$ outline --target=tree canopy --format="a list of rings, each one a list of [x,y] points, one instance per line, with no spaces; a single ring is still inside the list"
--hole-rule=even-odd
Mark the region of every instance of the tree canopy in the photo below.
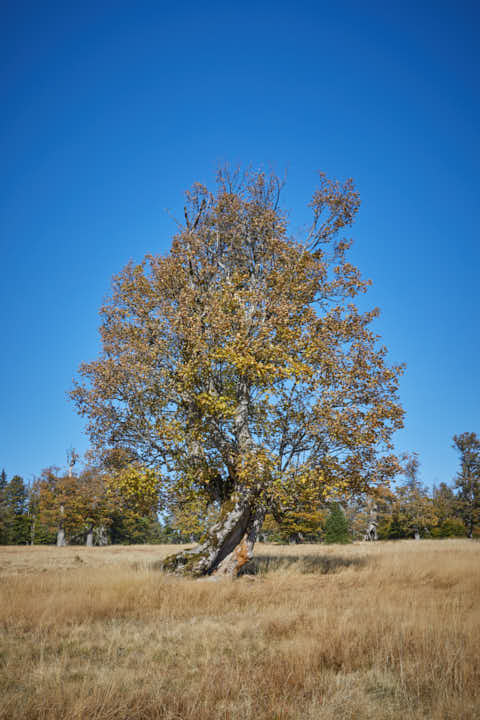
[[[360,311],[353,300],[370,285],[347,259],[351,242],[341,234],[353,223],[360,200],[351,180],[341,183],[321,176],[311,201],[312,223],[302,238],[289,235],[287,213],[280,207],[281,183],[277,177],[260,171],[232,172],[220,170],[214,192],[197,183],[186,195],[185,218],[167,255],[149,255],[139,264],[130,263],[114,278],[112,294],[101,310],[101,357],[80,367],[80,378],[72,394],[80,412],[88,418],[88,430],[94,446],[105,455],[119,451],[127,459],[158,472],[161,506],[215,506],[220,514],[201,549],[176,560],[171,567],[203,574],[226,564],[238,544],[247,540],[248,553],[267,510],[277,513],[291,509],[307,487],[323,499],[348,491],[364,491],[387,480],[399,469],[391,441],[393,432],[402,426],[403,413],[398,400],[398,380],[403,367],[387,365],[385,350],[370,326],[379,310]]]

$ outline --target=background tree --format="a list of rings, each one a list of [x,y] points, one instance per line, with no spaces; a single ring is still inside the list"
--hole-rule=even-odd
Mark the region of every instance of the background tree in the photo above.
[[[125,463],[121,462],[110,466],[110,470],[105,479],[105,491],[111,510],[111,526],[110,531],[113,542],[128,543],[146,543],[152,540],[158,525],[156,512],[158,508],[158,478],[154,471],[139,464]]]
[[[5,487],[5,495],[7,511],[7,530],[8,542],[11,544],[28,544],[30,539],[29,525],[29,520],[27,512],[27,504],[28,492],[23,479],[16,474]]]
[[[379,492],[382,488],[377,488],[375,492],[355,494],[348,497],[342,498],[342,505],[347,519],[348,525],[352,539],[357,540],[377,540],[377,530],[379,522],[379,508],[378,501],[382,499],[383,495]]]
[[[262,530],[262,534],[270,540],[277,542],[287,543],[320,542],[323,538],[327,513],[325,509],[319,508],[307,507],[303,504],[299,503],[298,510],[292,510],[286,512],[276,519],[271,513],[267,514]]]
[[[65,474],[61,473],[60,468],[51,467],[43,470],[37,483],[38,501],[38,516],[41,523],[48,527],[49,531],[57,535],[57,546],[65,545],[68,537],[76,536],[80,531],[82,517],[79,508],[79,500],[77,490],[76,479],[71,473]]]
[[[164,510],[186,497],[206,499],[218,513],[201,546],[168,559],[165,568],[199,575],[214,572],[234,573],[250,556],[266,511],[288,505],[309,485],[321,503],[337,493],[383,483],[397,472],[398,462],[392,452],[391,435],[402,423],[403,413],[396,398],[400,366],[389,367],[370,327],[379,310],[361,313],[352,301],[369,286],[346,256],[351,243],[340,235],[354,220],[360,201],[351,181],[342,184],[322,176],[311,203],[313,221],[306,237],[295,241],[289,236],[286,215],[279,207],[281,185],[277,177],[258,172],[234,173],[219,171],[215,193],[198,184],[188,193],[184,221],[167,256],[149,256],[139,265],[129,264],[114,280],[112,296],[102,308],[102,353],[98,360],[81,366],[81,380],[72,394],[80,412],[88,417],[90,438],[97,449],[120,449],[140,464],[161,472],[160,499]]]
[[[338,503],[332,503],[329,515],[328,515],[325,526],[325,542],[328,544],[333,544],[338,543],[345,544],[351,542],[347,518],[340,504]]]
[[[62,541],[56,545],[70,543],[84,543],[92,546],[94,539],[94,529],[106,528],[110,526],[114,499],[107,492],[107,485],[105,477],[95,468],[87,468],[77,475],[70,470],[66,473],[62,473],[56,468],[49,468],[44,470],[37,484],[38,519],[42,524],[46,525],[50,532],[61,533]]]
[[[436,526],[438,520],[435,514],[432,501],[427,492],[418,479],[419,463],[417,452],[405,457],[404,475],[407,482],[397,487],[394,505],[394,511],[406,537],[412,537],[418,540],[426,534],[430,534],[432,527]]]
[[[460,454],[460,468],[457,474],[455,482],[458,493],[458,509],[467,529],[468,536],[473,537],[476,531],[480,534],[480,440],[474,432],[466,432],[453,437],[454,447]]]
[[[394,511],[392,514],[391,520],[388,527],[387,535],[388,539],[395,540],[405,538],[407,537],[407,530],[404,524],[401,520],[398,511]]]
[[[438,520],[438,525],[431,530],[434,537],[459,537],[466,536],[467,532],[465,525],[462,519],[458,514],[458,501],[452,488],[445,483],[440,483],[438,487],[433,487],[432,502],[433,510]]]
[[[29,520],[27,510],[28,489],[20,476],[16,475],[8,482],[4,469],[0,475],[0,544],[25,544],[29,542]]]
[[[41,545],[46,545],[55,544],[57,537],[56,532],[57,528],[54,530],[45,523],[40,516],[40,504],[41,482],[39,478],[35,478],[29,485],[28,491],[27,512],[29,521],[30,543],[32,545],[40,544]]]
[[[3,468],[0,474],[0,545],[8,544],[8,514],[6,494],[7,482],[7,474]]]
[[[365,529],[367,529],[372,518],[371,509],[375,513],[376,521],[377,539],[382,540],[388,539],[396,497],[394,486],[385,486],[376,488],[374,493],[370,493],[367,497],[368,509],[368,516],[365,517]]]
[[[86,546],[93,546],[95,541],[99,544],[107,544],[107,531],[112,521],[112,514],[114,510],[113,501],[109,494],[105,475],[98,467],[86,467],[77,477],[78,512],[81,517],[80,522],[80,535],[84,535]]]

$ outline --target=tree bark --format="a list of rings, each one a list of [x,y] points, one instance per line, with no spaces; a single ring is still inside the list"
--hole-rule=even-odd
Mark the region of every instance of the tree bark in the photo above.
[[[377,541],[378,537],[377,532],[377,526],[378,522],[377,517],[377,507],[375,504],[371,506],[369,522],[364,538],[365,541]]]
[[[93,526],[90,526],[87,532],[86,538],[86,542],[85,543],[87,547],[93,547]]]
[[[104,525],[100,525],[96,530],[94,534],[95,541],[97,546],[106,546],[109,544],[109,540],[106,529]]]
[[[57,534],[57,541],[56,543],[57,547],[65,546],[66,544],[64,525],[64,507],[62,504],[60,507],[60,520],[58,529]]]
[[[206,540],[192,549],[181,552],[166,558],[163,564],[163,569],[181,575],[188,575],[196,577],[209,575],[233,577],[238,575],[242,568],[252,559],[254,545],[264,520],[265,510],[254,506],[248,497],[232,503],[226,503],[222,509],[220,519],[208,532]]]

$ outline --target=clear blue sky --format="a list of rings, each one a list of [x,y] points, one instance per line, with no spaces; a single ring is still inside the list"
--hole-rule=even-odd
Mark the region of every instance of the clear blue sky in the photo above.
[[[367,301],[383,310],[377,326],[393,360],[408,363],[400,393],[406,412],[406,429],[397,435],[397,449],[419,452],[423,482],[451,481],[458,461],[450,443],[454,433],[480,430],[479,363],[479,104],[478,3],[455,2],[423,4],[338,2],[151,2],[41,3],[4,0],[0,33],[0,154],[1,328],[0,467],[29,479],[47,465],[65,463],[65,450],[71,445],[84,452],[88,445],[81,422],[66,395],[80,361],[93,359],[98,351],[98,309],[113,276],[129,259],[140,260],[146,252],[166,252],[175,226],[166,210],[181,216],[184,190],[194,181],[210,182],[220,162],[264,164],[289,175],[285,196],[294,227],[304,224],[318,169],[340,178],[353,176],[362,195],[360,217],[352,232],[355,241],[353,259],[374,283]]]

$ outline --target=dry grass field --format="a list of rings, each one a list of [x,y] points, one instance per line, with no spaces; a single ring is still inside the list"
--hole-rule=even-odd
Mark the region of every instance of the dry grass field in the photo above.
[[[329,546],[257,546],[258,574],[231,581],[187,580],[164,576],[155,565],[172,550],[172,546],[88,548],[0,547],[0,718],[61,720],[196,720],[379,719],[478,720],[480,716],[480,543],[466,540],[449,540]]]

